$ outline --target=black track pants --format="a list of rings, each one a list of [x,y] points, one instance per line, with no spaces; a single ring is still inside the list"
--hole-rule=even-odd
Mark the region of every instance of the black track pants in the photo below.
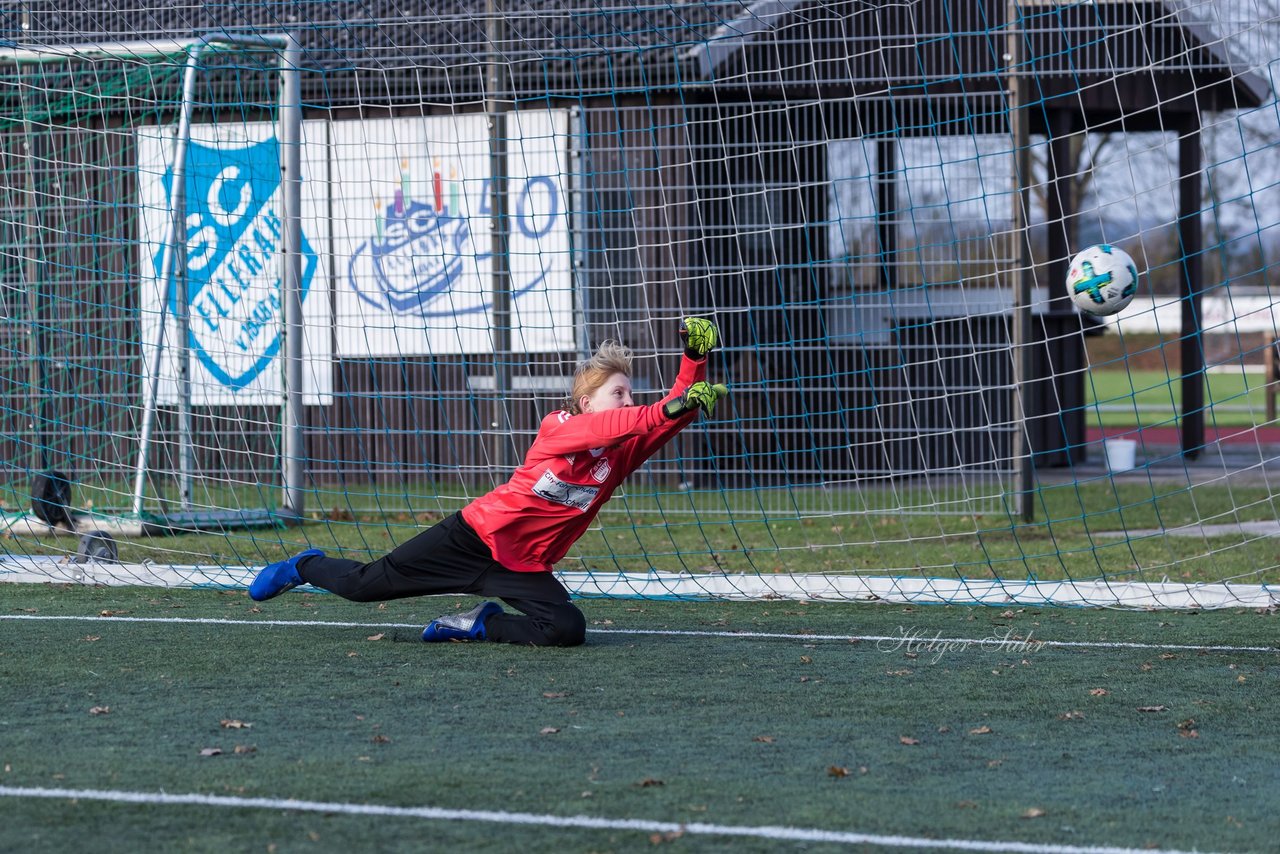
[[[523,614],[498,614],[486,622],[486,639],[499,642],[554,646],[573,646],[585,642],[585,617],[571,602],[566,588],[549,572],[514,572],[495,562],[487,546],[457,512],[394,549],[390,554],[368,563],[324,556],[306,558],[297,567],[300,576],[307,582],[353,601],[371,602],[425,595],[466,594],[498,598]]]

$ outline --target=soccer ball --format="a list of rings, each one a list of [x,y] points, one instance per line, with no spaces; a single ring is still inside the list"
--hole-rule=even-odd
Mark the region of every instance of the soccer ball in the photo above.
[[[1131,257],[1120,248],[1106,244],[1097,244],[1084,249],[1072,259],[1067,277],[1067,293],[1081,311],[1095,315],[1112,315],[1122,310],[1131,302],[1137,291],[1138,279],[1136,267]]]

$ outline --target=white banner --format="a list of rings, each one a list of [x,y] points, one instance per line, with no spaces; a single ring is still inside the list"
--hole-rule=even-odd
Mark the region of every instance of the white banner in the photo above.
[[[490,137],[487,117],[480,114],[341,122],[332,125],[332,159],[337,348],[343,357],[492,353],[494,344]],[[575,349],[566,185],[567,111],[529,111],[509,114],[507,133],[509,239],[512,347],[521,354]]]
[[[485,115],[303,123],[302,280],[304,315],[304,403],[324,405],[331,403],[333,340],[344,357],[492,353],[494,346],[490,133]],[[185,235],[193,405],[275,404],[282,396],[281,238],[283,217],[278,138],[270,122],[238,125],[193,125],[187,158]],[[569,115],[560,110],[509,113],[507,121],[507,181],[512,348],[521,354],[575,350],[566,171]],[[177,290],[160,280],[171,210],[173,127],[138,130],[138,197],[142,213],[140,309],[145,370],[150,371],[160,337],[161,308],[168,311],[158,398],[163,406],[180,402],[177,375],[180,339]]]
[[[279,144],[273,123],[255,123],[239,125],[193,125],[186,163],[186,228],[178,243],[185,241],[190,316],[186,334],[190,349],[192,405],[278,404],[282,397],[282,309],[281,294],[283,215]],[[159,339],[162,306],[168,310],[158,400],[167,406],[179,402],[178,361],[181,343],[176,288],[160,279],[170,221],[173,172],[174,128],[152,127],[138,130],[138,172],[142,227],[140,247],[142,353],[146,372],[151,372]],[[324,405],[331,401],[331,317],[325,247],[329,241],[326,193],[325,122],[306,122],[303,128],[302,163],[302,289],[304,313],[304,403]]]

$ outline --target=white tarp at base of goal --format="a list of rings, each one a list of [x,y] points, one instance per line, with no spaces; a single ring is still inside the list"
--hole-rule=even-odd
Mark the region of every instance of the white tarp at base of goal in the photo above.
[[[1165,582],[1110,581],[1095,579],[1080,581],[1050,581],[962,578],[910,578],[843,574],[747,575],[654,573],[646,574],[604,574],[566,572],[558,575],[574,595],[655,598],[707,598],[737,600],[766,599],[802,599],[828,601],[877,601],[891,603],[977,605],[1035,605],[1179,609],[1268,608],[1280,603],[1280,588],[1242,584],[1185,584]]]
[[[1280,589],[1262,585],[1216,583],[1212,584],[1092,580],[1080,581],[1027,581],[962,578],[909,578],[836,574],[772,575],[768,576],[668,573],[613,573],[565,572],[556,574],[573,595],[585,598],[597,597],[671,599],[767,600],[771,599],[1006,606],[1025,605],[1180,609],[1269,608],[1280,604]],[[193,565],[74,563],[70,556],[9,556],[0,559],[0,581],[28,583],[68,583],[112,586],[201,587],[228,589],[245,588],[260,568]]]

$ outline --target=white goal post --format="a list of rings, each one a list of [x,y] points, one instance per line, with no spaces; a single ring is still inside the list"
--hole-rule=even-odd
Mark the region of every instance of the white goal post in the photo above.
[[[143,63],[159,60],[182,62],[182,86],[171,157],[172,179],[168,223],[159,249],[163,262],[158,274],[161,292],[157,337],[152,343],[144,389],[130,508],[132,517],[113,524],[103,518],[85,521],[90,528],[112,528],[121,533],[140,532],[146,509],[147,482],[166,348],[175,348],[179,391],[179,513],[166,513],[157,523],[191,530],[211,525],[222,528],[263,522],[268,516],[247,511],[193,511],[193,480],[191,362],[188,334],[190,322],[185,243],[187,215],[186,192],[187,153],[191,139],[196,83],[204,58],[212,52],[231,50],[268,50],[276,55],[279,81],[278,125],[283,211],[283,236],[279,254],[282,312],[283,399],[281,410],[281,507],[271,515],[295,520],[304,514],[305,449],[302,428],[302,329],[300,225],[302,120],[298,40],[289,33],[240,34],[223,32],[182,39],[53,45],[21,45],[0,49],[0,66],[109,61]],[[170,304],[175,306],[177,341],[167,342]],[[29,529],[39,533],[45,526],[33,519]]]

